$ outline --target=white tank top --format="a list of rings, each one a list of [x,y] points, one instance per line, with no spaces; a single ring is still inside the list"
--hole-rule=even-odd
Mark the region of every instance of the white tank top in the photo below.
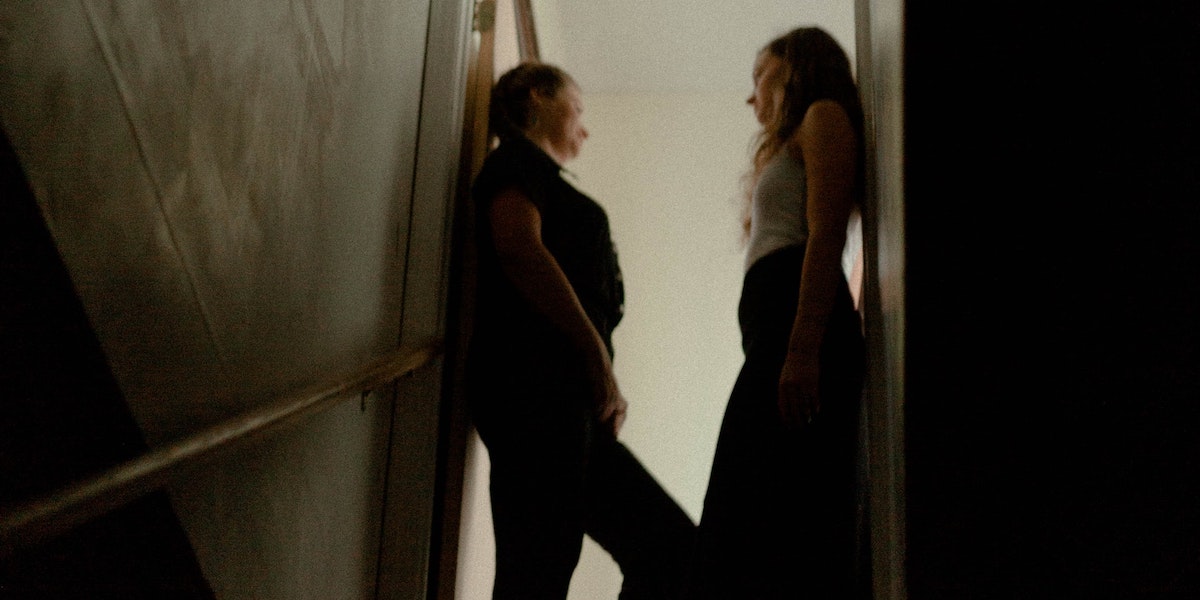
[[[751,197],[750,230],[744,267],[747,271],[757,260],[783,247],[805,244],[809,233],[806,212],[806,175],[803,164],[784,148],[770,159],[761,172]]]

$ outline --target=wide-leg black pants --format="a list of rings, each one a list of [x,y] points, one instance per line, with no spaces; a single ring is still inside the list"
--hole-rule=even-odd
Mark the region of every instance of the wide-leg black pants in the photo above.
[[[785,428],[777,410],[778,383],[797,304],[803,248],[791,246],[758,260],[746,274],[739,309],[745,362],[732,391],[719,436],[699,530],[697,552],[690,576],[689,599],[844,599],[854,597],[856,514],[855,478],[858,416],[865,358],[860,322],[845,284],[840,287],[820,352],[820,380],[821,410],[811,424],[792,430]]]
[[[491,460],[490,489],[496,548],[496,571],[493,600],[561,600],[567,597],[570,580],[578,561],[585,532],[610,554],[624,574],[621,600],[678,599],[695,537],[695,524],[638,461],[596,418],[578,370],[563,356],[543,351],[517,354],[475,353],[468,367],[472,416]]]

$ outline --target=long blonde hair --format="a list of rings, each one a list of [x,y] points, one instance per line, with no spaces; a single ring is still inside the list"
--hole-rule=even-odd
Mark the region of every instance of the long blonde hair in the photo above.
[[[785,150],[800,126],[810,106],[817,100],[828,99],[835,101],[847,112],[859,143],[858,175],[860,183],[856,201],[861,202],[863,119],[861,104],[847,55],[835,39],[822,29],[815,27],[805,27],[795,29],[771,41],[760,51],[781,59],[784,65],[782,105],[771,114],[769,120],[756,135],[752,143],[753,156],[750,168],[742,178],[743,190],[742,222],[744,237],[749,235],[752,194],[764,167],[779,152]]]

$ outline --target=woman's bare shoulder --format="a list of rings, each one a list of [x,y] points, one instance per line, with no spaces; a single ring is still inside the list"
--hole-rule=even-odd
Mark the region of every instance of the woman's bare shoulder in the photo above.
[[[841,149],[852,150],[856,145],[856,136],[849,116],[844,108],[834,100],[822,99],[812,103],[807,110],[799,126],[788,141],[788,145],[792,151],[801,156],[817,149],[832,150]]]

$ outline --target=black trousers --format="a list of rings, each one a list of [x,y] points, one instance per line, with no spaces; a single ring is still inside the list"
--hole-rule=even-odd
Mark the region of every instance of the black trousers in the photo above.
[[[624,575],[621,600],[678,599],[695,536],[695,524],[621,442],[598,423],[576,369],[552,353],[498,355],[494,353],[474,353],[469,364],[469,393],[474,421],[491,459],[490,488],[496,548],[496,573],[493,600],[564,600],[586,533],[612,556]]]
[[[739,313],[746,359],[732,392],[722,424],[699,529],[697,549],[688,587],[689,599],[845,599],[855,597],[856,507],[855,480],[858,416],[865,356],[859,319],[845,284],[840,287],[820,352],[820,380],[821,410],[811,424],[793,430],[785,429],[777,409],[778,383],[796,308],[804,248],[792,246],[755,262],[745,277]]]

